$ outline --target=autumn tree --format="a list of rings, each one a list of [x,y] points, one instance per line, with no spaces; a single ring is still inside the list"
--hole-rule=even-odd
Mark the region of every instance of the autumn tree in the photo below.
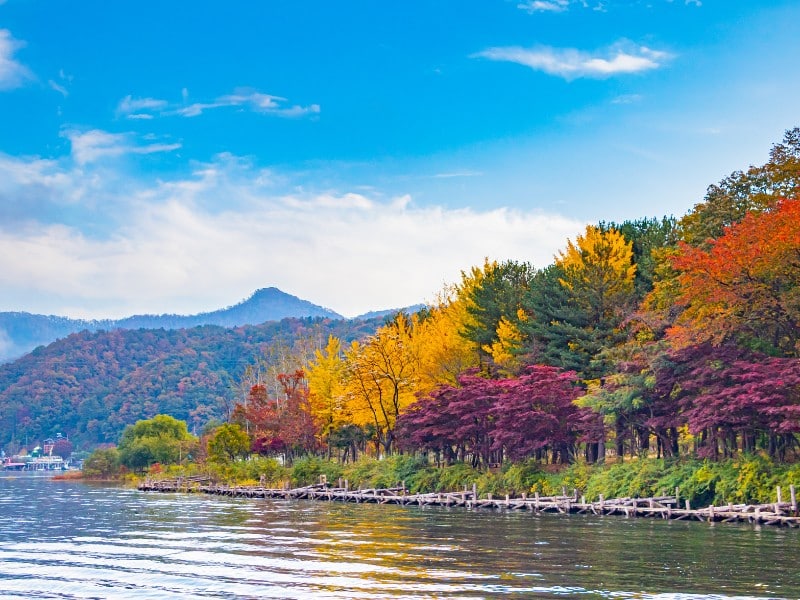
[[[510,260],[500,263],[487,259],[481,269],[474,266],[469,274],[462,273],[462,281],[459,291],[467,300],[467,310],[470,317],[463,330],[463,335],[475,344],[481,358],[490,367],[493,346],[499,341],[498,329],[503,321],[506,333],[512,328],[517,328],[519,321],[524,313],[522,310],[523,300],[535,271],[529,263],[522,263]]]
[[[343,382],[345,368],[340,339],[330,336],[324,349],[316,350],[314,357],[308,364],[306,368],[309,390],[309,400],[312,414],[317,424],[318,429],[323,439],[327,438],[335,428],[343,422],[344,398]]]
[[[277,381],[280,391],[277,395],[271,396],[266,385],[258,384],[252,387],[246,402],[238,404],[234,410],[234,420],[243,424],[253,440],[252,451],[262,454],[282,454],[290,461],[294,456],[316,450],[317,446],[316,429],[310,409],[305,374],[301,369],[291,373],[277,375]]]
[[[507,456],[514,461],[530,457],[541,459],[549,454],[553,463],[570,463],[574,460],[578,442],[583,430],[583,418],[589,416],[587,410],[578,408],[573,402],[581,393],[581,388],[576,383],[576,373],[552,367],[538,365],[529,367],[518,377],[500,380],[502,392],[496,396],[492,410],[494,415],[493,432],[493,449],[504,449]]]
[[[785,133],[783,140],[771,149],[769,162],[761,166],[752,166],[745,171],[736,171],[719,183],[708,188],[704,201],[696,205],[679,223],[682,240],[692,246],[706,247],[709,241],[723,235],[725,228],[740,222],[746,215],[770,210],[780,199],[796,196],[800,191],[800,128],[795,127]]]
[[[738,223],[729,227],[723,236],[713,241],[707,250],[683,244],[671,263],[679,274],[679,301],[685,308],[677,323],[669,332],[670,338],[680,345],[734,341],[783,356],[800,356],[800,198],[780,201],[774,209],[767,212],[748,214]]]
[[[656,386],[656,372],[664,363],[670,348],[664,340],[653,341],[648,335],[643,339],[634,336],[626,343],[606,350],[608,360],[615,365],[614,371],[589,384],[585,394],[577,401],[580,405],[590,408],[604,419],[604,424],[612,434],[616,455],[622,460],[627,448],[632,455],[647,456],[651,449],[651,437],[655,437],[657,457],[674,457],[678,455],[679,429],[685,422],[678,405],[669,394],[663,394]]]
[[[493,411],[495,400],[502,391],[498,381],[480,376],[473,370],[460,376],[456,385],[442,385],[416,401],[398,420],[398,433],[405,448],[432,451],[444,461],[469,460],[473,466],[486,465],[497,462],[494,458],[502,454],[493,449]]]
[[[680,409],[691,432],[697,435],[697,449],[700,456],[715,458],[733,456],[737,451],[753,452],[760,448],[767,450],[774,458],[784,459],[787,451],[797,446],[796,434],[800,431],[800,358],[770,357],[729,343],[719,346],[705,343],[676,350],[656,370],[656,391],[664,398],[670,398]]]
[[[414,315],[412,336],[417,360],[418,393],[427,393],[442,384],[455,385],[460,374],[478,365],[478,356],[476,344],[461,334],[471,320],[468,308],[469,299],[458,292],[455,287],[445,288],[436,303]]]
[[[652,289],[654,280],[665,250],[676,246],[679,238],[677,220],[673,217],[666,217],[659,218],[645,218],[634,220],[626,220],[619,224],[601,222],[597,227],[604,232],[617,231],[631,244],[632,260],[636,267],[634,279],[634,287],[636,298],[641,299]]]
[[[528,319],[518,325],[523,335],[519,352],[524,353],[528,363],[546,364],[577,371],[583,379],[596,379],[612,369],[600,359],[602,350],[625,341],[622,324],[634,307],[634,276],[636,267],[632,262],[632,244],[614,230],[603,231],[598,227],[588,226],[584,236],[578,236],[575,242],[568,241],[567,249],[559,254],[555,263],[540,271],[532,278],[529,291],[524,300],[524,308]]]
[[[417,387],[417,368],[418,362],[412,337],[412,320],[403,313],[398,313],[393,321],[384,326],[362,344],[354,342],[345,354],[347,363],[346,382],[348,405],[354,424],[361,426],[372,425],[377,443],[386,454],[391,454],[395,439],[394,429],[397,417],[414,400]]]

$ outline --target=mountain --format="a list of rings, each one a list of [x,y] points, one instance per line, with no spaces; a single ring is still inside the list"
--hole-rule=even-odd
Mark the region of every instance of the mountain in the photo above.
[[[365,320],[380,318],[392,317],[399,312],[410,314],[416,313],[427,307],[425,304],[417,304],[408,307],[383,310],[371,311],[354,317],[354,319]]]
[[[22,312],[0,312],[0,363],[19,357],[39,346],[46,345],[69,334],[84,331],[147,329],[178,329],[209,325],[228,327],[259,324],[289,318],[316,317],[343,320],[342,316],[330,310],[281,291],[274,287],[257,290],[251,297],[235,305],[215,311],[186,316],[170,314],[158,315],[138,315],[116,320],[82,320],[63,317],[38,315]]]
[[[280,371],[297,368],[284,362],[287,356],[302,355],[324,346],[330,334],[346,343],[371,335],[383,323],[381,319],[353,320],[308,317],[270,321],[260,325],[228,328],[215,325],[178,329],[153,329],[86,331],[71,334],[45,347],[41,347],[15,361],[0,365],[0,448],[13,451],[26,440],[39,440],[63,432],[79,447],[90,447],[100,443],[115,442],[126,425],[162,412],[187,421],[191,430],[200,431],[210,421],[227,417],[236,401],[242,397],[242,384],[246,367],[258,364],[264,369],[271,365]]]

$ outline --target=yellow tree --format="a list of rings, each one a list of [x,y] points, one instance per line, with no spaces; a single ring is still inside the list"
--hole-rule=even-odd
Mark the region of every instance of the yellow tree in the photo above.
[[[496,330],[497,340],[483,349],[490,354],[495,365],[506,375],[512,375],[518,372],[523,362],[520,358],[523,336],[517,325],[505,317],[501,317]],[[522,322],[526,320],[525,313],[520,308],[517,321]]]
[[[418,362],[417,369],[419,392],[425,394],[442,384],[457,385],[458,375],[470,368],[478,366],[478,356],[476,344],[462,335],[466,325],[472,321],[467,308],[467,298],[458,294],[454,286],[443,291],[437,304],[414,316],[412,322],[412,335]]]
[[[310,396],[309,398],[312,415],[323,439],[327,442],[332,432],[350,420],[346,408],[346,398],[344,384],[346,365],[344,359],[340,340],[331,334],[325,348],[317,350],[306,368]]]
[[[627,301],[632,293],[636,268],[632,261],[632,243],[627,241],[617,230],[602,231],[599,227],[589,225],[583,236],[577,236],[575,243],[568,239],[566,251],[560,252],[555,262],[565,270],[560,283],[572,293],[573,301],[586,311],[591,322],[600,322],[616,312],[621,302]]]
[[[354,342],[345,354],[347,364],[346,379],[346,390],[349,408],[355,425],[374,427],[375,439],[386,454],[392,453],[395,423],[399,414],[414,401],[417,388],[417,359],[412,338],[412,320],[400,312],[392,323],[382,327],[362,344]]]
[[[566,304],[559,324],[566,338],[566,345],[574,358],[573,362],[588,380],[603,375],[608,368],[599,357],[602,351],[624,341],[625,336],[620,326],[633,309],[635,265],[633,261],[632,244],[614,229],[603,230],[594,226],[587,226],[585,234],[577,237],[575,243],[568,241],[566,250],[558,254],[554,268],[561,272],[558,281],[566,293]]]

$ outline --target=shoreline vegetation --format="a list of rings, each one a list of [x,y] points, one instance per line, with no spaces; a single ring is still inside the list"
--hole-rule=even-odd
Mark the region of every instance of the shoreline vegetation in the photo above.
[[[405,506],[481,509],[518,510],[540,513],[614,515],[657,518],[668,520],[695,520],[711,522],[746,522],[751,524],[800,528],[800,520],[795,486],[790,487],[790,502],[782,502],[781,487],[776,489],[777,499],[775,503],[755,505],[729,503],[723,506],[710,505],[706,508],[692,509],[688,498],[682,508],[679,488],[675,488],[675,495],[646,498],[624,498],[606,499],[601,495],[597,502],[587,502],[585,495],[579,498],[577,488],[570,497],[564,488],[560,496],[541,496],[537,491],[531,498],[525,493],[517,497],[496,498],[490,493],[483,499],[477,492],[475,483],[471,491],[410,494],[402,481],[400,487],[349,490],[348,480],[339,480],[337,487],[326,482],[299,488],[270,488],[262,486],[233,486],[208,483],[203,477],[180,478],[174,479],[147,479],[136,486],[140,491],[176,493],[201,493],[228,497],[361,503],[390,504]]]
[[[800,479],[800,464],[777,464],[765,456],[745,456],[725,461],[637,458],[618,463],[590,464],[581,461],[568,465],[543,465],[533,461],[509,464],[493,469],[478,469],[464,463],[447,466],[434,466],[420,457],[396,455],[379,460],[367,456],[348,464],[312,456],[298,458],[289,468],[272,458],[257,457],[225,464],[213,463],[164,466],[155,464],[143,475],[128,474],[121,479],[142,490],[163,491],[198,491],[245,497],[307,498],[347,501],[345,491],[352,495],[349,501],[448,506],[457,505],[472,508],[510,508],[552,512],[638,515],[637,510],[644,509],[643,515],[664,518],[730,521],[799,526],[795,483]],[[386,499],[386,490],[403,491],[405,499]]]

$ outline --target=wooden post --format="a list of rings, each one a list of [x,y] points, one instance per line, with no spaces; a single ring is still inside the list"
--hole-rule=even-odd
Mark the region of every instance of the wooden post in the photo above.
[[[562,496],[566,497],[566,486],[562,486]]]
[[[675,501],[676,507],[680,505],[680,501],[679,503],[680,498],[679,493],[680,489],[681,488],[677,487],[675,489]]]
[[[690,504],[690,500],[688,499],[686,499],[685,502],[685,507],[687,511],[691,510]]]
[[[778,505],[779,504],[782,502],[782,498],[781,487],[779,486],[777,486],[776,492]]]
[[[599,502],[601,513],[604,509],[604,496],[603,494],[599,494]]]
[[[796,492],[795,487],[794,485],[790,485],[790,487],[791,509],[793,513],[796,513],[798,509]]]
[[[586,504],[586,499],[585,495],[582,495],[581,498],[581,504],[584,505]]]
[[[538,512],[539,507],[540,497],[539,491],[535,492],[535,508]]]
[[[344,488],[346,492],[349,491],[349,482],[346,478],[344,481]]]
[[[477,489],[477,484],[473,482],[472,489],[473,500],[476,501],[478,500]]]

